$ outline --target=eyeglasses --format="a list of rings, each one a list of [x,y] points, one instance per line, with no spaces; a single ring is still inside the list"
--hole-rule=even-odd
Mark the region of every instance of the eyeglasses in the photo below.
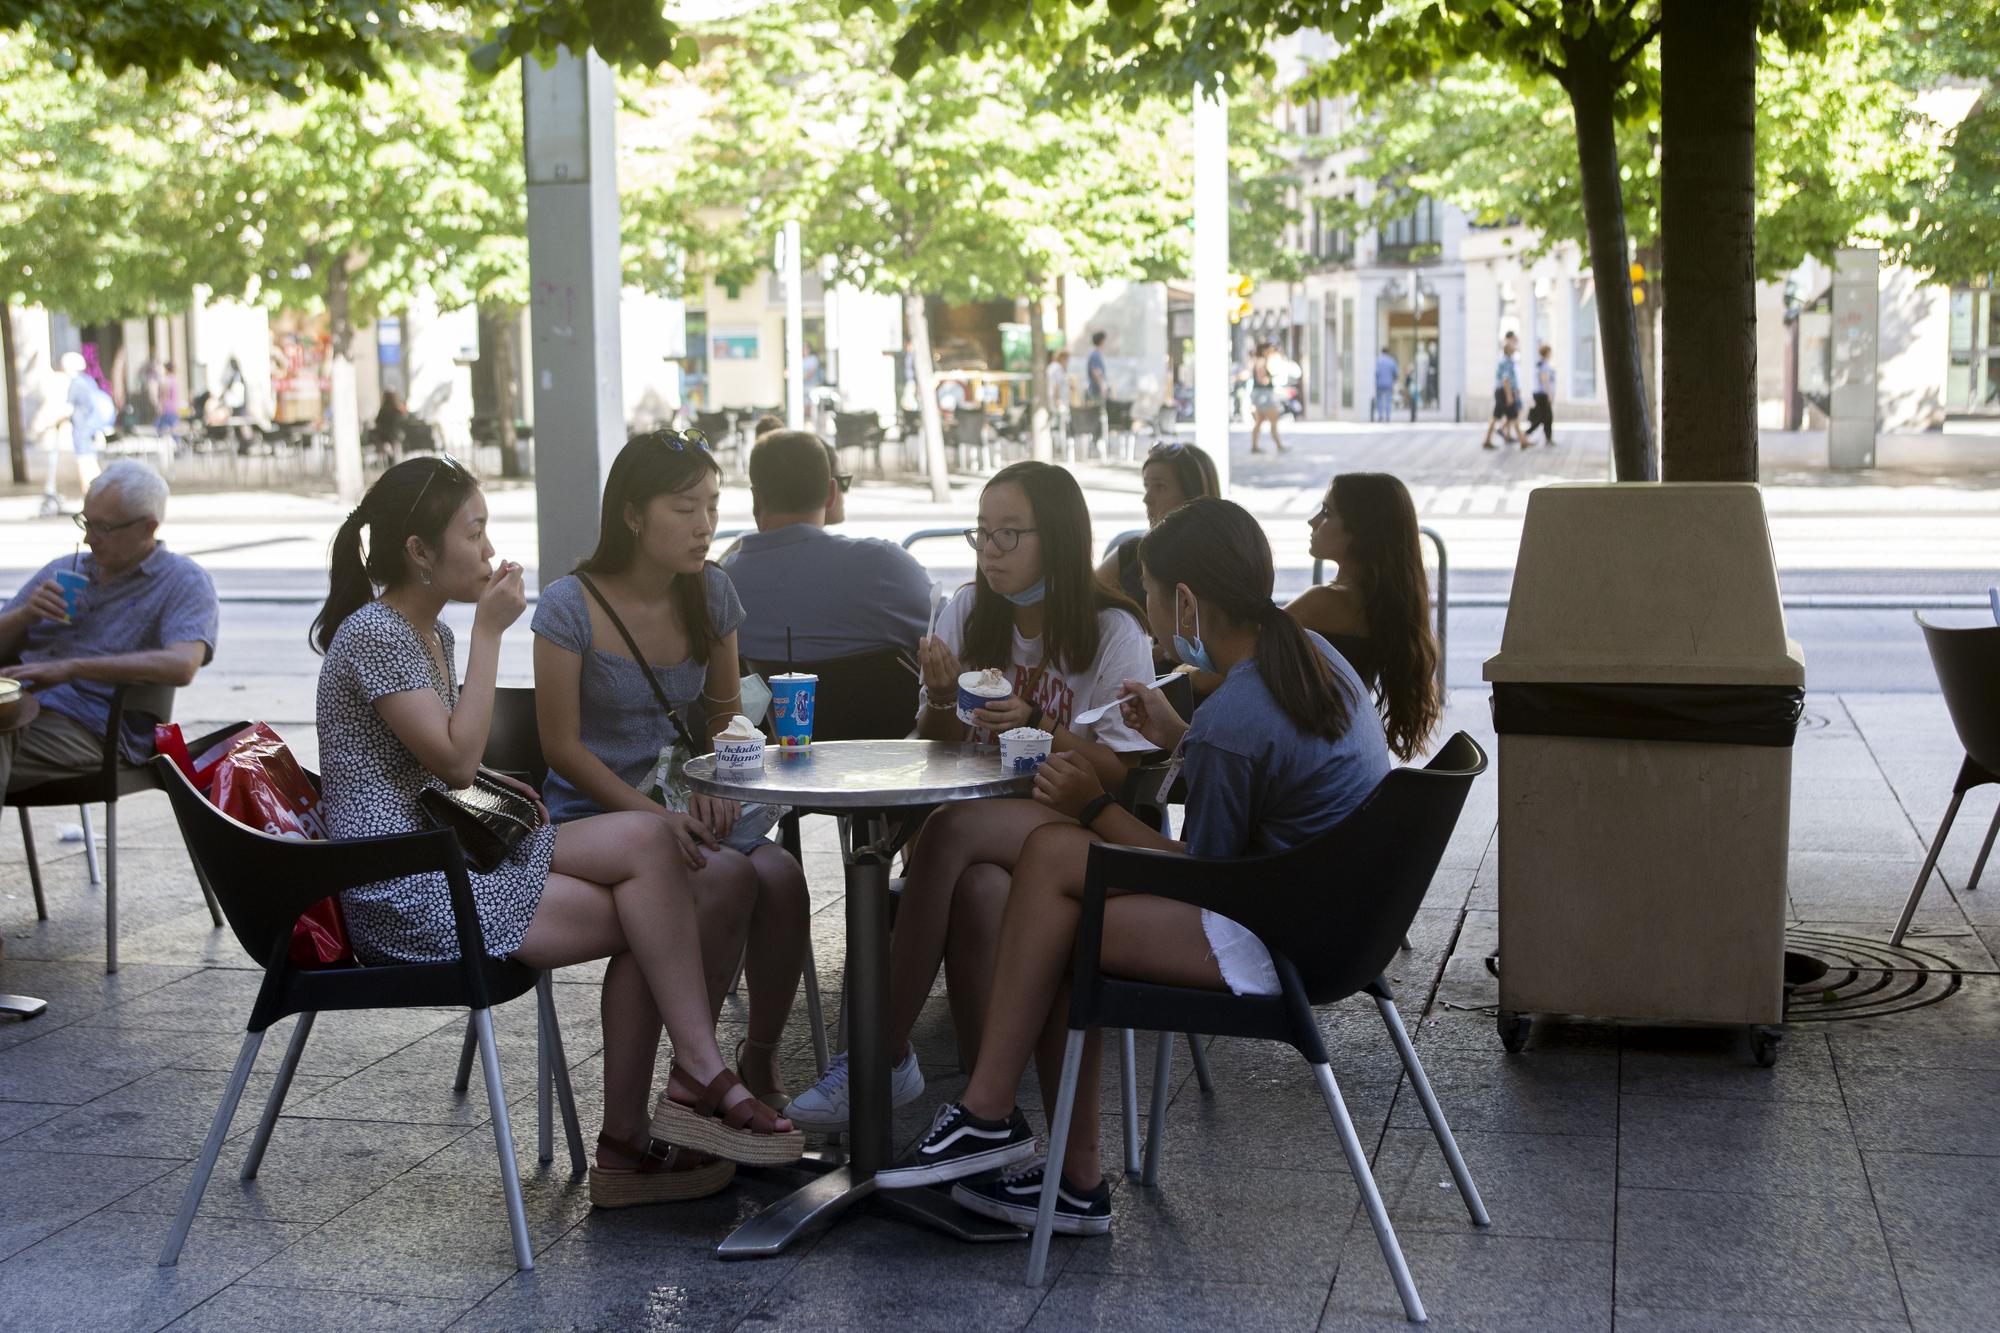
[[[963,534],[969,545],[976,552],[982,551],[989,542],[1002,554],[1015,551],[1022,536],[1037,533],[1037,528],[1020,529],[1003,527],[996,529],[973,528],[964,530]]]
[[[469,476],[463,465],[450,455],[442,453],[437,456],[437,466],[431,470],[406,515],[405,521],[406,525],[414,518],[433,481],[441,474],[452,472]]]
[[[648,433],[644,438],[651,442],[663,445],[678,453],[691,449],[712,453],[711,445],[706,434],[697,428],[690,427],[683,431],[661,428]]]
[[[1175,457],[1189,447],[1188,441],[1172,440],[1155,445],[1149,452],[1149,458],[1160,457]]]
[[[150,516],[143,515],[116,523],[108,523],[86,518],[80,511],[72,516],[76,526],[87,535],[104,536],[117,532],[148,520]]]
[[[840,490],[843,494],[849,491],[854,480],[854,474],[840,474],[836,473],[833,478],[837,483]]]

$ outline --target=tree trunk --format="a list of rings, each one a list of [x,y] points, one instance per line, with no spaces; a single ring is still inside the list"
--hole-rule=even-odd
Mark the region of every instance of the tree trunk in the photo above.
[[[1631,298],[1628,250],[1615,126],[1612,113],[1614,73],[1602,34],[1593,26],[1582,40],[1565,40],[1568,74],[1567,90],[1572,103],[1579,153],[1580,172],[1609,409],[1615,478],[1620,481],[1650,481],[1658,478],[1641,364],[1638,329]]]
[[[13,309],[10,303],[0,302],[0,358],[4,358],[4,393],[12,479],[18,485],[28,484],[28,442],[19,389],[17,356],[13,322]]]
[[[501,456],[501,476],[515,479],[525,475],[516,428],[518,416],[518,339],[519,307],[498,302],[481,305],[479,312],[482,339],[487,343],[492,359],[490,371],[495,424],[494,437]]]
[[[1053,444],[1050,432],[1051,405],[1048,396],[1045,364],[1047,352],[1044,324],[1046,284],[1038,284],[1029,305],[1031,362],[1030,423],[1031,457],[1037,461],[1048,462],[1053,460]]]
[[[949,503],[950,495],[940,412],[938,406],[925,299],[921,294],[909,293],[904,296],[906,331],[911,343],[923,443],[923,452],[933,500],[940,504]]]
[[[329,262],[326,299],[332,364],[329,369],[331,431],[336,489],[342,503],[358,504],[365,488],[355,373],[351,355],[352,333],[349,266],[344,255]]]
[[[1664,0],[1661,36],[1662,98],[1661,225],[1662,256],[1675,274],[1676,300],[1664,316],[1664,474],[1673,481],[1756,481],[1758,476],[1754,234],[1757,7],[1751,4],[1712,4],[1704,0]]]

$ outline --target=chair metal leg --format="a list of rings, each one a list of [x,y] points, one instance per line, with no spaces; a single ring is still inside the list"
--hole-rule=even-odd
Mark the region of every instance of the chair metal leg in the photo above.
[[[1891,940],[1892,946],[1900,945],[1913,917],[1963,800],[1963,791],[1955,792],[1930,847]]]
[[[1030,1288],[1039,1288],[1044,1279],[1056,1205],[1079,1076],[1086,1033],[1072,1028],[1067,1035],[1057,1100],[1050,1120],[1048,1150],[1044,1172],[1044,1179],[1031,1246],[1026,1282]]]
[[[1132,1028],[1120,1029],[1120,1059],[1122,1128],[1125,1168],[1128,1179],[1139,1179],[1141,1168],[1137,1096],[1136,1033]]]
[[[1154,1081],[1141,1182],[1148,1187],[1157,1187],[1160,1150],[1171,1080],[1172,1031],[1161,1031],[1157,1036]]]
[[[830,1062],[830,1053],[824,1018],[822,1001],[817,976],[811,941],[809,935],[805,954],[803,977],[806,1004],[817,1074],[823,1077]]]
[[[489,1009],[479,1009],[472,1012],[486,1088],[517,1265],[521,1271],[530,1271],[534,1267],[505,1097]]]
[[[21,827],[27,863],[38,920],[45,921],[49,919],[34,840],[30,812],[27,808],[22,807],[17,810]]]
[[[744,948],[740,953],[732,979],[726,993],[727,997],[733,999],[739,995],[743,976],[747,961],[747,942]]]
[[[255,1179],[316,1017],[315,1011],[307,1011],[300,1014],[270,1092],[240,1172],[240,1178],[247,1181]]]
[[[93,825],[88,804],[79,804],[78,809],[83,835],[83,843],[87,865],[89,882],[92,887],[99,887],[104,883],[96,850]],[[107,803],[107,819],[109,819],[114,803]]]
[[[554,1003],[551,974],[545,973],[538,984],[538,1006],[542,1026],[539,1032],[547,1047],[557,1105],[561,1112],[573,1174],[583,1175],[587,1168],[579,1122],[559,1022]]]
[[[536,1056],[537,1162],[545,1166],[553,1161],[554,1078],[548,1028],[552,997],[548,994],[549,974],[545,972],[538,977],[536,990],[537,1026]]]
[[[1205,1095],[1213,1095],[1214,1087],[1207,1060],[1205,1049],[1194,1033],[1187,1033],[1186,1038],[1199,1089]]]
[[[159,1259],[159,1266],[170,1267],[175,1265],[218,1158],[229,1127],[253,1068],[263,1037],[262,1031],[247,1031],[236,1064],[215,1115]]]
[[[1383,1021],[1453,1176],[1463,1201],[1474,1224],[1483,1227],[1491,1225],[1491,1220],[1481,1198],[1394,1003],[1386,998],[1376,995],[1375,1000]]]
[[[468,1092],[471,1067],[477,1047],[477,1032],[476,1025],[469,1017],[465,1032],[453,1088],[454,1092],[461,1094]]]
[[[1968,892],[1976,889],[1996,841],[1996,835],[2000,835],[2000,809],[1996,809],[1994,817],[1965,887]]]
[[[1317,1062],[1312,1068],[1336,1128],[1342,1151],[1365,1204],[1372,1227],[1410,1322],[1423,1323],[1427,1318],[1362,1147],[1329,1066]]]
[[[118,945],[117,814],[117,802],[111,802],[106,805],[105,909],[106,919],[106,974],[115,974],[118,969]],[[86,823],[86,848],[92,844]]]

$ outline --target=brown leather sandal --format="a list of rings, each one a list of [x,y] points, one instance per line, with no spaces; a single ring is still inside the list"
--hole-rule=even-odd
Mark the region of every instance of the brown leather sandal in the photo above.
[[[734,1162],[706,1156],[658,1141],[643,1145],[616,1140],[600,1133],[597,1144],[623,1154],[639,1163],[634,1168],[611,1168],[592,1165],[589,1170],[589,1194],[593,1207],[620,1208],[697,1199],[717,1193],[732,1181],[737,1170]]]
[[[724,1109],[721,1102],[731,1089],[742,1085],[735,1073],[725,1067],[700,1092],[692,1107],[672,1099],[671,1086],[659,1096],[651,1125],[652,1136],[736,1162],[754,1165],[776,1165],[798,1160],[804,1151],[804,1134],[796,1128],[781,1133],[775,1129],[779,1114],[751,1095]]]

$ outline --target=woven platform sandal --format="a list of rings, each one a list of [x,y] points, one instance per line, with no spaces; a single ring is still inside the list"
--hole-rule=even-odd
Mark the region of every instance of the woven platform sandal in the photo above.
[[[588,1173],[590,1201],[594,1207],[612,1209],[692,1200],[707,1197],[729,1186],[736,1173],[736,1164],[657,1141],[644,1145],[618,1141],[600,1133],[598,1143],[640,1163],[631,1169],[591,1166]]]
[[[804,1149],[804,1134],[796,1128],[781,1133],[775,1130],[778,1114],[754,1097],[747,1097],[724,1109],[722,1099],[742,1081],[726,1066],[703,1088],[692,1106],[674,1100],[670,1089],[661,1093],[650,1125],[653,1137],[747,1165],[779,1165],[800,1159]]]

